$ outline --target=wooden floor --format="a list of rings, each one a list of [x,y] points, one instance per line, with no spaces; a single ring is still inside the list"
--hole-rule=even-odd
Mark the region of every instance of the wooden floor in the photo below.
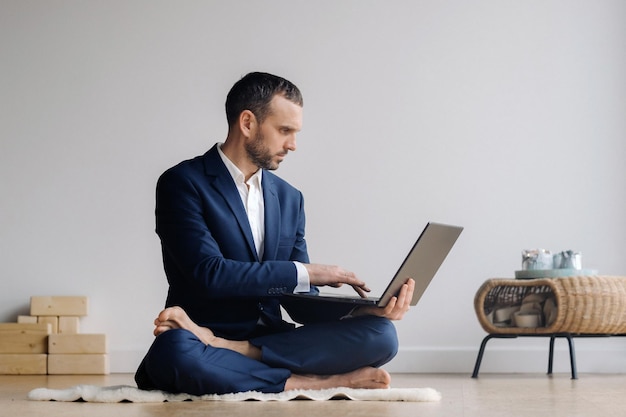
[[[216,402],[153,403],[149,404],[118,403],[114,404],[43,402],[29,401],[25,397],[32,388],[44,387],[61,389],[80,384],[113,385],[134,385],[131,374],[113,374],[108,376],[0,376],[0,416],[32,417],[71,417],[180,416],[277,417],[284,416],[323,417],[340,416],[399,416],[424,417],[439,416],[470,417],[520,416],[529,417],[549,416],[553,417],[600,416],[605,417],[626,415],[626,374],[580,374],[578,380],[571,380],[569,374],[556,374],[550,377],[542,374],[481,374],[478,379],[472,379],[466,374],[393,374],[393,387],[430,387],[439,390],[444,398],[438,403],[363,402],[340,400],[322,402],[306,401],[276,402],[240,402],[236,403]]]

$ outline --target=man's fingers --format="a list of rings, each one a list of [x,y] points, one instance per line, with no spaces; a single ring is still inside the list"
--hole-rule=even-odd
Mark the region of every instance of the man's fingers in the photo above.
[[[314,285],[335,287],[336,288],[340,287],[344,284],[350,285],[360,294],[371,291],[364,282],[357,277],[355,273],[344,269],[338,266],[323,265],[317,264],[304,264],[309,274],[310,283]],[[361,290],[357,290],[358,287]]]
[[[398,294],[398,302],[399,306],[403,306],[407,307],[409,306],[413,296],[415,284],[415,281],[412,279],[408,279],[406,283],[402,286],[400,291]]]
[[[406,294],[408,289],[408,285],[406,284],[404,284],[401,288],[401,289],[397,297],[397,305],[401,307],[404,306],[404,305],[406,301]]]
[[[365,291],[369,291],[369,289],[364,289],[358,286],[352,285],[353,288],[358,294],[361,298],[367,298],[367,295]]]
[[[352,286],[355,291],[363,298],[367,297],[365,293],[371,291],[366,283],[357,278],[355,273],[348,271],[343,271],[340,275],[339,279],[343,282]]]
[[[391,320],[398,320],[402,318],[405,312],[405,310],[399,302],[399,297],[392,297],[387,305],[384,310],[384,317],[385,317]]]
[[[389,317],[397,305],[398,297],[395,296],[391,298],[387,304],[384,309],[384,315],[385,317]]]
[[[402,318],[407,311],[409,311],[415,284],[414,280],[410,279],[403,285],[397,296],[391,298],[389,302],[384,309],[384,316],[392,320],[398,320]]]

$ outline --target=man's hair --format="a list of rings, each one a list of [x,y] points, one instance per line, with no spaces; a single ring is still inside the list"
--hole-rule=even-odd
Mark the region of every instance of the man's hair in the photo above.
[[[280,95],[301,107],[303,104],[303,100],[300,90],[292,83],[284,78],[267,73],[257,72],[253,72],[246,75],[234,84],[227,96],[225,107],[228,124],[230,128],[236,122],[240,115],[245,110],[250,110],[255,116],[259,124],[263,122],[268,115],[270,110],[270,102],[275,95]]]

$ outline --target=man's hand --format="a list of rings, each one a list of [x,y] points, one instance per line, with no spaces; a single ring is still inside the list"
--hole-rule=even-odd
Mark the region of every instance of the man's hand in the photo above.
[[[333,266],[316,264],[304,264],[309,274],[310,284],[318,286],[328,286],[337,288],[342,286],[344,284],[351,285],[356,292],[362,297],[365,298],[370,290],[364,282],[358,279],[354,273],[337,266]]]
[[[397,297],[392,297],[389,302],[385,307],[367,306],[360,306],[351,314],[354,316],[367,315],[371,315],[383,317],[393,320],[401,320],[406,312],[408,312],[410,308],[410,303],[413,296],[415,285],[415,281],[409,278],[399,292]]]

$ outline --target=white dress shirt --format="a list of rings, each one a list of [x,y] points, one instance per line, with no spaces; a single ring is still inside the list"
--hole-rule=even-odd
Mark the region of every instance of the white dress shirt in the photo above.
[[[263,171],[261,168],[246,181],[244,176],[240,169],[222,152],[221,148],[222,144],[219,144],[218,149],[219,154],[235,183],[246,211],[251,229],[256,250],[260,261],[263,257],[264,251],[265,225],[264,220],[265,216],[262,183],[262,177]],[[297,271],[297,285],[293,292],[308,292],[310,289],[310,281],[308,272],[301,262],[293,261]]]

